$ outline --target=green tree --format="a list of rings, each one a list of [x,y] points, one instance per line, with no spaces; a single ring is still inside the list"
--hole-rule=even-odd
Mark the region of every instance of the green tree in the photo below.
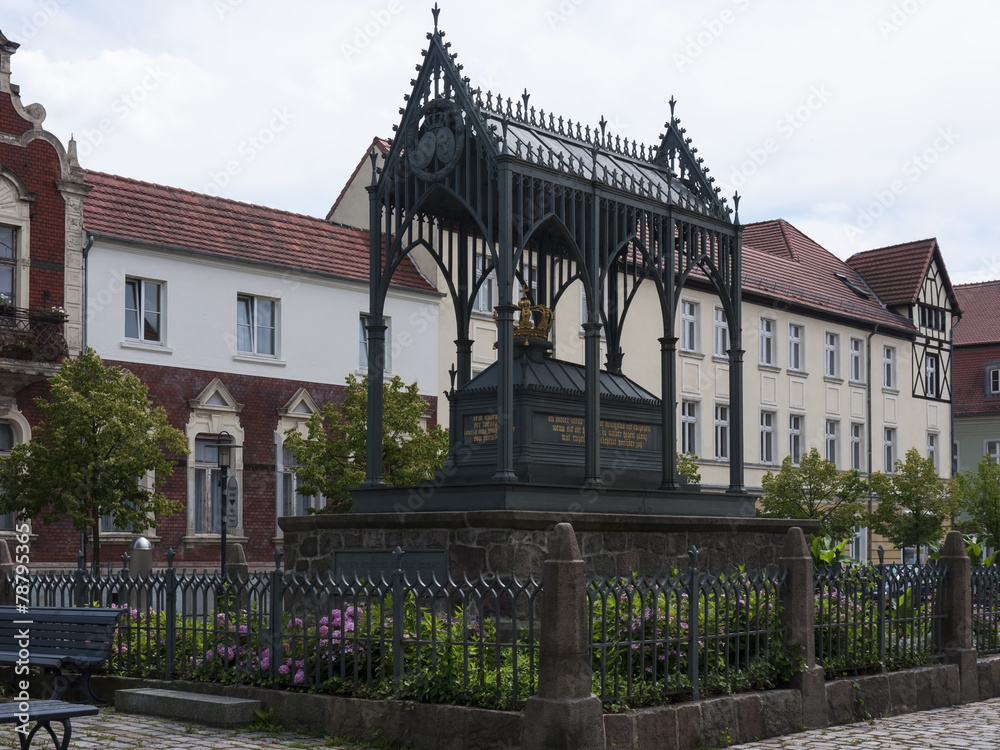
[[[678,473],[686,478],[689,485],[698,485],[701,481],[701,477],[697,462],[697,457],[691,453],[676,453],[676,468]]]
[[[971,520],[965,524],[975,533],[981,534],[987,545],[995,549],[1000,548],[1000,465],[989,456],[984,456],[974,471],[960,473],[956,478],[958,484],[961,507],[968,515]]]
[[[802,456],[798,467],[794,466],[790,456],[786,456],[778,473],[767,472],[762,481],[763,495],[760,501],[762,509],[761,514],[766,517],[818,519],[820,524],[815,536],[831,538],[835,543],[852,537],[854,527],[864,525],[865,505],[860,499],[867,491],[867,484],[855,469],[839,472],[833,463],[821,457],[817,449],[813,448]]]
[[[347,377],[347,394],[342,404],[328,402],[306,422],[306,435],[293,428],[285,432],[285,444],[297,461],[294,471],[302,482],[298,491],[303,494],[323,494],[327,500],[326,510],[333,512],[348,511],[351,505],[350,489],[360,486],[366,477],[367,393],[367,376],[360,380],[352,374]],[[383,478],[388,486],[410,486],[433,477],[435,471],[443,466],[448,452],[448,433],[438,425],[427,431],[419,423],[428,406],[419,393],[416,382],[408,386],[396,375],[384,385],[383,450]]]
[[[173,460],[166,456],[188,453],[185,436],[169,425],[164,409],[151,406],[146,386],[135,376],[117,367],[106,368],[94,350],[88,348],[78,359],[66,360],[51,381],[51,401],[40,398],[35,402],[43,417],[29,442],[16,445],[8,456],[0,462],[0,512],[16,512],[20,517],[39,518],[47,525],[67,516],[79,532],[92,532],[94,564],[100,564],[100,528],[102,515],[110,515],[118,527],[144,529],[154,523],[149,515],[169,515],[180,511],[184,506],[168,499],[158,491],[173,471]],[[153,487],[144,487],[139,481],[153,471]]]
[[[933,460],[921,456],[914,447],[907,451],[904,458],[896,461],[894,474],[888,475],[876,471],[870,478],[870,487],[878,497],[878,506],[871,515],[871,527],[897,547],[919,547],[930,544],[942,537],[945,523],[954,513],[952,486],[939,478]]]

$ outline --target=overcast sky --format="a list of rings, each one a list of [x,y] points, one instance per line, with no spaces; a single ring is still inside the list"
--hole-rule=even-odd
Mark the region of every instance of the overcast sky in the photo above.
[[[1000,150],[997,146],[1000,7],[982,0],[718,0],[697,3],[644,0],[441,0],[440,25],[472,83],[513,98],[527,88],[533,106],[594,125],[604,116],[617,134],[655,145],[675,96],[679,116],[726,196],[739,189],[743,222],[784,218],[842,258],[866,249],[936,236],[954,283],[1000,278]],[[83,167],[322,217],[376,135],[390,137],[433,24],[429,0],[175,0],[157,3],[71,0],[0,0],[0,31],[22,46],[12,60],[12,76],[26,104],[40,102],[49,114],[44,126],[65,142],[75,134]]]

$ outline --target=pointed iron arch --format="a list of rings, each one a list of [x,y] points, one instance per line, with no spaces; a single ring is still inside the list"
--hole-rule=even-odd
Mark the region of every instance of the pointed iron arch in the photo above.
[[[663,488],[676,488],[675,444],[676,391],[674,317],[680,286],[695,268],[709,268],[713,286],[729,311],[737,343],[730,353],[734,418],[742,386],[741,355],[738,345],[740,294],[740,231],[673,113],[658,146],[650,147],[607,133],[605,120],[592,128],[534,108],[526,91],[517,100],[471,88],[436,22],[390,147],[369,188],[371,204],[371,294],[369,362],[370,394],[367,486],[381,485],[382,367],[385,348],[383,306],[393,272],[413,247],[425,246],[448,279],[448,290],[457,306],[459,382],[468,377],[471,345],[467,335],[471,303],[486,274],[495,273],[498,291],[496,388],[497,438],[495,483],[519,482],[513,467],[513,291],[518,282],[535,287],[537,303],[555,307],[568,287],[580,280],[588,302],[583,324],[585,344],[585,486],[601,486],[600,437],[600,331],[605,326],[615,350],[610,369],[620,371],[622,330],[639,285],[652,280],[662,316],[661,358],[663,417]],[[733,450],[730,491],[742,492],[742,450]],[[742,428],[735,418],[732,433],[742,438]]]

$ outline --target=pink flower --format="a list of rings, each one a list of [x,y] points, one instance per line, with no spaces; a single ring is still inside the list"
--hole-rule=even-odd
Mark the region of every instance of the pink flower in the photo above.
[[[305,675],[303,670],[299,669],[296,673],[293,679],[294,684],[303,684],[305,681]]]
[[[278,672],[283,675],[286,675],[290,673],[290,669],[288,665],[284,664],[280,666],[279,665]]]

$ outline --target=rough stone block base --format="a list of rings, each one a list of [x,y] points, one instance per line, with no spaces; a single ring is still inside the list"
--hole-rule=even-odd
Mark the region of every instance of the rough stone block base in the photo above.
[[[824,670],[820,667],[813,667],[796,674],[790,685],[802,694],[802,724],[808,729],[823,728],[828,726],[829,720],[827,706]]]
[[[526,702],[523,724],[523,750],[606,750],[603,708],[600,699],[592,694],[589,698],[562,700],[544,699],[537,696],[530,697]]]
[[[132,713],[178,719],[206,725],[226,728],[248,726],[254,720],[254,710],[261,707],[261,701],[216,695],[192,693],[174,690],[149,688],[116,691],[115,697],[115,710],[121,713]]]

